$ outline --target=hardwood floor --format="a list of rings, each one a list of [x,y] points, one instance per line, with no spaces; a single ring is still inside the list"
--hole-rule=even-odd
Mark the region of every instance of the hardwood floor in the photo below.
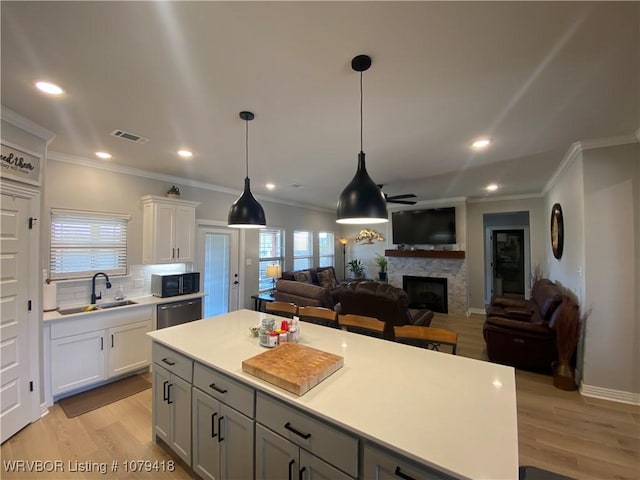
[[[552,376],[517,370],[516,379],[520,465],[532,465],[580,480],[640,479],[640,407],[585,397],[577,391],[565,391],[553,387]],[[469,318],[436,314],[431,326],[451,329],[458,332],[458,355],[488,361],[482,333],[483,315],[473,315]]]
[[[520,465],[535,466],[581,480],[640,479],[640,407],[583,397],[576,391],[568,392],[553,387],[551,376],[517,370],[516,375]],[[151,389],[138,394],[72,419],[68,419],[57,404],[52,407],[49,414],[21,431],[1,445],[2,468],[0,476],[3,480],[40,478],[49,480],[114,478],[133,479],[189,479],[194,477],[176,461],[174,472],[124,472],[124,460],[170,461],[174,459],[163,448],[151,442]],[[469,317],[436,314],[431,326],[450,329],[458,332],[458,355],[486,360],[486,351],[481,331],[484,316],[474,315]],[[49,461],[62,460],[65,472],[7,472],[7,462],[12,460]],[[105,475],[95,469],[92,473],[69,472],[69,467],[77,463],[105,463],[108,468]],[[118,461],[118,472],[111,469],[114,460]]]

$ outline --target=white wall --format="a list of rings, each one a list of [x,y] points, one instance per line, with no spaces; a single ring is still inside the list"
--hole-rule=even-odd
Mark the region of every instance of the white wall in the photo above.
[[[620,146],[583,151],[584,193],[585,277],[584,308],[590,311],[585,328],[583,370],[583,386],[588,389],[604,389],[635,394],[636,401],[640,401],[640,313],[638,305],[639,291],[640,251],[639,247],[640,223],[640,149],[637,143]]]
[[[547,217],[545,249],[546,262],[545,273],[552,280],[567,289],[575,295],[582,306],[584,302],[584,278],[585,258],[584,235],[584,220],[585,210],[583,194],[583,169],[582,154],[578,153],[576,158],[571,163],[545,197],[545,213]],[[550,218],[552,206],[556,203],[560,203],[562,209],[564,222],[564,247],[562,256],[559,260],[553,256],[550,239]]]

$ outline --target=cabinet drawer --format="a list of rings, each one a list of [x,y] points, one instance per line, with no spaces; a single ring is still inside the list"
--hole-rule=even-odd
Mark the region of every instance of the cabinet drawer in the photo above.
[[[184,355],[166,347],[154,341],[152,349],[152,354],[153,362],[158,364],[190,383],[192,382],[193,372],[193,361]]]
[[[255,391],[251,388],[233,379],[210,368],[196,362],[194,365],[194,372],[193,385],[215,398],[223,402],[247,416],[254,419],[254,399]]]
[[[270,429],[352,476],[358,478],[358,438],[351,435],[318,419],[312,418],[307,414],[270,397],[258,392],[256,404],[256,420]]]
[[[455,478],[424,465],[417,465],[408,460],[404,460],[401,456],[386,451],[373,446],[369,444],[365,444],[363,451],[363,478],[369,479],[396,478],[405,478],[431,480],[451,480]]]

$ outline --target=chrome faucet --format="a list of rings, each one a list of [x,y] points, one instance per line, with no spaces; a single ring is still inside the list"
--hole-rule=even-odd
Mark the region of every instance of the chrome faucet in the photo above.
[[[102,272],[98,272],[93,276],[92,281],[92,283],[91,304],[95,304],[97,300],[101,299],[102,298],[101,293],[97,296],[95,292],[95,288],[96,278],[97,277],[101,275],[105,277],[106,283],[106,289],[110,289],[112,285],[107,274]]]

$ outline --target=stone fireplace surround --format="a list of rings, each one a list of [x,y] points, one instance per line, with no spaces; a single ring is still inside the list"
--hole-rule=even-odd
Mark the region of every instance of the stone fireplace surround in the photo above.
[[[467,267],[464,251],[417,250],[413,251],[386,250],[385,254],[388,259],[388,283],[396,287],[403,288],[403,276],[417,276],[446,278],[448,292],[447,299],[449,313],[462,315],[466,315],[468,311]]]

